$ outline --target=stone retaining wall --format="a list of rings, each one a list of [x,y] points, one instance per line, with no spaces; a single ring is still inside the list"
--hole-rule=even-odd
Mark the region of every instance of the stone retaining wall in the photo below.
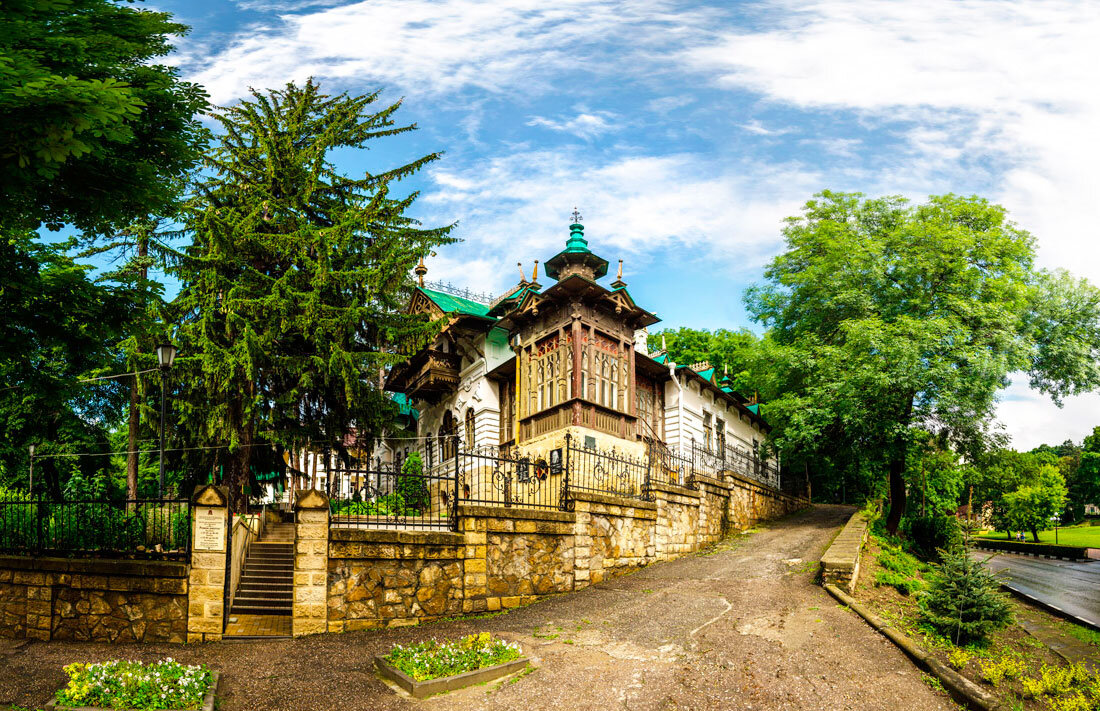
[[[97,559],[34,558],[18,556],[0,556],[0,633],[2,637],[110,642],[185,642],[187,635],[188,605],[188,567],[185,563],[152,561]]]
[[[821,560],[823,584],[833,584],[852,593],[858,578],[861,552],[867,536],[868,524],[863,514],[857,512],[851,516],[849,520],[824,553]]]
[[[809,502],[771,490],[750,481],[731,476],[720,479],[698,478],[696,489],[667,485],[654,486],[654,502],[576,491],[573,512],[465,505],[457,507],[459,532],[354,529],[330,526],[327,547],[327,631],[337,631],[416,624],[420,621],[514,607],[534,601],[538,596],[574,591],[647,565],[695,551],[738,529],[803,508]],[[300,625],[295,608],[295,635],[306,633]],[[316,556],[319,549],[311,544],[309,556]]]
[[[420,621],[461,614],[464,597],[464,536],[459,533],[332,528],[328,546],[327,631],[339,631],[416,624]]]

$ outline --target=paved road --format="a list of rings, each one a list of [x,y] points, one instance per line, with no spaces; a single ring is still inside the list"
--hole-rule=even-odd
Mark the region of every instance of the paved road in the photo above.
[[[1046,604],[1054,606],[1069,614],[1082,619],[1100,629],[1100,561],[1075,562],[1006,553],[999,553],[989,559],[986,565],[994,571],[1002,571],[1003,580],[1009,587],[1032,596]],[[983,560],[991,555],[989,551],[975,551],[973,555]]]
[[[819,506],[708,550],[498,616],[383,631],[322,635],[266,643],[171,646],[35,643],[10,656],[0,655],[0,709],[7,703],[29,706],[42,703],[63,682],[62,664],[115,657],[153,659],[168,655],[188,663],[203,662],[223,671],[222,711],[399,710],[430,709],[434,711],[515,710],[669,711],[673,709],[777,711],[781,710],[946,711],[956,708],[944,694],[931,690],[903,654],[856,615],[840,607],[813,579],[823,548],[852,513],[851,507]],[[538,668],[504,685],[476,686],[418,704],[398,696],[373,675],[372,655],[386,652],[392,645],[485,631],[519,642]]]

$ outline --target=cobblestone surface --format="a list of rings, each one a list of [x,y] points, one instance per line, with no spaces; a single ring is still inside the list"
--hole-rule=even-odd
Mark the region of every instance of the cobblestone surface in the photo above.
[[[842,609],[813,580],[823,548],[852,512],[851,508],[819,506],[745,536],[733,537],[708,550],[501,615],[374,632],[366,631],[257,643],[211,643],[203,645],[119,645],[34,642],[0,659],[0,704],[43,704],[65,679],[60,667],[72,661],[97,661],[114,657],[152,659],[168,656],[190,663],[203,662],[223,671],[221,710],[416,709],[425,704],[399,696],[373,674],[372,655],[385,652],[394,644],[487,631],[520,642],[538,668],[511,680],[473,687],[427,701],[434,711],[481,709],[773,709],[946,710],[956,708],[945,696],[930,689],[902,654],[858,617]]]

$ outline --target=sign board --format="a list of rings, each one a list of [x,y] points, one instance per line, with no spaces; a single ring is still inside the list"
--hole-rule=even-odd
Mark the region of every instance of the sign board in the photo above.
[[[221,551],[225,549],[226,541],[226,522],[225,509],[210,507],[195,507],[195,533],[194,550],[212,550]]]
[[[553,475],[561,474],[563,469],[562,455],[564,451],[560,448],[550,450],[549,457],[549,466],[550,474]]]

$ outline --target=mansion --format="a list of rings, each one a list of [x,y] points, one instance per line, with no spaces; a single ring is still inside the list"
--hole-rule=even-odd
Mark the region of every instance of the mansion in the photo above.
[[[662,350],[648,352],[647,329],[660,319],[636,303],[623,280],[621,259],[617,279],[603,285],[609,262],[591,251],[576,213],[564,249],[543,264],[547,285],[540,284],[537,260],[530,281],[525,278],[505,294],[491,301],[445,287],[429,288],[423,280],[427,271],[422,262],[415,271],[419,279],[407,309],[442,320],[445,325],[434,341],[391,372],[384,386],[406,407],[415,408],[416,439],[387,441],[381,448],[397,459],[418,450],[428,470],[446,465],[457,447],[467,450],[499,449],[500,453],[519,453],[533,461],[552,456],[567,434],[574,445],[640,459],[658,450],[673,458],[703,457],[739,465],[718,466],[778,486],[778,466],[759,459],[759,448],[768,430],[757,405],[745,401],[708,363],[677,364]]]

